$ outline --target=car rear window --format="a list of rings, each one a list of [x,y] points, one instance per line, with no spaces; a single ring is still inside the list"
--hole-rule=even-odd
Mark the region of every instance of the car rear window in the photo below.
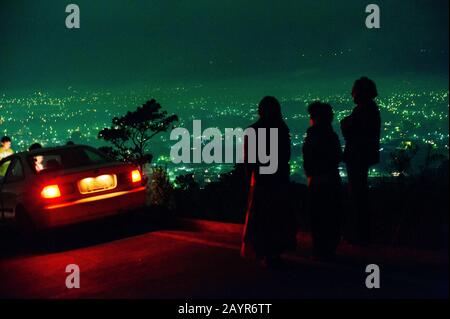
[[[35,153],[29,157],[29,163],[33,170],[38,173],[43,173],[63,169],[67,169],[109,162],[109,159],[103,154],[97,150],[84,147],[75,147],[73,148],[69,148],[53,150],[48,151],[44,150],[40,153]]]

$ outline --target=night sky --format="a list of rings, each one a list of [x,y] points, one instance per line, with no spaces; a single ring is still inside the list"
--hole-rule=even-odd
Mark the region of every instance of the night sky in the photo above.
[[[93,1],[77,0],[81,13],[81,29],[65,29],[65,6],[71,2],[52,1],[0,1],[0,89],[7,91],[43,89],[49,91],[70,86],[89,88],[131,87],[142,84],[170,85],[203,83],[242,87],[243,82],[250,88],[254,86],[287,86],[336,89],[363,74],[398,82],[435,85],[448,88],[448,0],[374,1],[381,7],[381,30],[365,29],[365,6],[373,2],[360,0],[342,1],[321,0],[317,1],[294,0],[290,1],[214,1],[206,0],[184,1]]]

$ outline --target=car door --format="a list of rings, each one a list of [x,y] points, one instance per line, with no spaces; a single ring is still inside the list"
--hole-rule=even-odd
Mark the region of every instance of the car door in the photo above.
[[[25,181],[24,166],[20,157],[9,157],[0,162],[0,218],[4,221],[12,220],[15,216],[15,210],[17,203],[17,199],[21,197],[23,193],[23,189]]]

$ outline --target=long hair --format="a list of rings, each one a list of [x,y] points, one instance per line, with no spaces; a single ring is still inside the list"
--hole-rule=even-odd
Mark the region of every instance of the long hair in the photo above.
[[[260,121],[264,123],[266,127],[271,127],[283,129],[289,132],[289,129],[284,120],[282,115],[280,102],[276,98],[272,96],[266,96],[259,102],[258,107],[258,112],[260,117]]]
[[[375,82],[367,77],[363,76],[355,81],[353,86],[352,89],[352,95],[354,96],[359,100],[371,100],[375,99],[378,95],[377,87],[376,86]]]

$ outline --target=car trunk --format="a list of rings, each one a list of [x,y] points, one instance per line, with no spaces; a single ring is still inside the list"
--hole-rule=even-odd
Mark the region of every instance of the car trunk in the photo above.
[[[128,190],[142,185],[142,181],[132,182],[132,171],[138,169],[134,166],[129,164],[117,163],[109,163],[107,164],[95,165],[55,171],[42,174],[43,182],[39,187],[42,189],[46,186],[53,185],[58,185],[61,196],[54,198],[48,198],[44,200],[47,203],[58,203],[75,200],[82,198],[115,192]]]

